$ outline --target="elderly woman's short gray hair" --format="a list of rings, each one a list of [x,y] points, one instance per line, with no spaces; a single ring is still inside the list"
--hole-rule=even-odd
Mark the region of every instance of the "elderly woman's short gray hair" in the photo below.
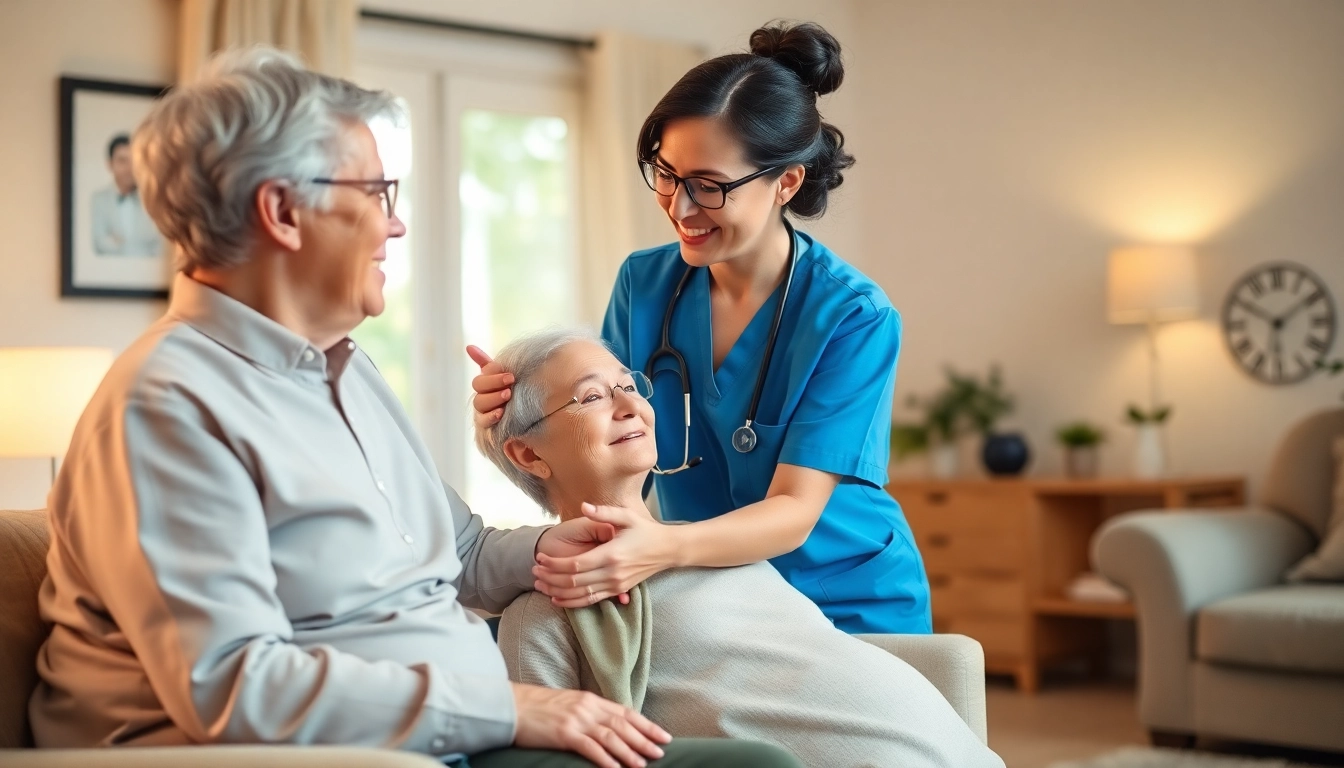
[[[546,392],[540,370],[557,353],[572,342],[587,341],[606,347],[605,342],[590,328],[552,328],[525,335],[511,342],[499,351],[494,360],[515,376],[511,397],[500,421],[489,427],[476,429],[475,440],[478,450],[498,467],[508,479],[548,512],[555,513],[541,479],[515,466],[504,452],[504,445],[512,438],[522,437],[545,413]],[[546,427],[544,422],[535,429]]]
[[[282,179],[293,185],[299,204],[323,209],[329,204],[330,188],[312,183],[315,178],[331,177],[345,159],[341,138],[348,124],[401,114],[392,94],[364,89],[344,80],[310,71],[294,57],[273,49],[259,47],[224,52],[212,58],[196,81],[174,89],[158,101],[136,132],[131,150],[136,180],[144,207],[164,236],[176,245],[180,269],[190,274],[196,267],[227,268],[245,262],[252,244],[256,190],[265,180]]]

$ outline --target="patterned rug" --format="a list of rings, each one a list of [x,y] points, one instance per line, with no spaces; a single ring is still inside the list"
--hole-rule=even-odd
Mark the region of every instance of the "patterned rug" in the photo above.
[[[1180,750],[1131,747],[1084,760],[1053,763],[1049,768],[1314,768],[1308,764],[1273,758],[1254,758],[1231,755],[1224,755]]]

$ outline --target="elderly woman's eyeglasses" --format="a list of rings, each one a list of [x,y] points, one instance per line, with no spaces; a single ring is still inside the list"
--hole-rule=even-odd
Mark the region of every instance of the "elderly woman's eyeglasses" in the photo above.
[[[643,372],[635,371],[627,375],[620,383],[610,387],[597,385],[587,387],[579,394],[572,397],[561,406],[547,413],[526,427],[523,432],[530,431],[546,419],[563,410],[576,406],[573,411],[580,414],[605,407],[613,402],[618,391],[630,396],[648,400],[653,394],[653,384]]]
[[[683,186],[696,206],[709,210],[721,209],[726,203],[726,199],[729,192],[755,179],[778,169],[783,166],[768,167],[734,181],[723,183],[699,177],[682,178],[668,170],[648,160],[640,160],[641,173],[648,186],[660,196],[671,197],[674,193],[678,184]]]
[[[399,180],[393,179],[374,179],[370,180],[348,179],[314,178],[311,183],[338,186],[348,186],[363,190],[369,194],[379,194],[384,210],[390,221],[394,216],[398,192]]]

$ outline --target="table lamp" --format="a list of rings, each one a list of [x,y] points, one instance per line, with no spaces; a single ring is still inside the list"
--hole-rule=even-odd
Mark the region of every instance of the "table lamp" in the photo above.
[[[0,458],[48,458],[51,463],[51,476],[54,483],[57,462],[66,452],[77,421],[112,363],[113,353],[109,349],[72,347],[62,348],[19,347],[0,349]]]
[[[1146,326],[1149,354],[1149,410],[1147,414],[1139,413],[1140,428],[1146,423],[1160,423],[1165,416],[1160,396],[1157,332],[1159,323],[1190,319],[1198,316],[1198,292],[1194,251],[1185,246],[1135,246],[1114,249],[1110,255],[1108,265],[1108,319],[1115,324],[1142,324]],[[1165,461],[1158,431],[1141,431],[1136,473],[1150,478],[1163,474]]]

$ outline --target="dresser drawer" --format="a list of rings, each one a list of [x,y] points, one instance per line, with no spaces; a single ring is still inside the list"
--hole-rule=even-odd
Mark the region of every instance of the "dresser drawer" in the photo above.
[[[981,486],[950,488],[926,487],[905,488],[893,487],[893,493],[916,534],[948,534],[961,532],[1022,534],[1025,530],[1030,500],[1025,492],[1014,486],[997,487],[990,482]]]
[[[1021,532],[928,532],[922,529],[915,529],[915,539],[929,574],[980,573],[1019,575],[1025,572],[1026,542]]]
[[[997,578],[956,574],[952,575],[940,575],[930,574],[931,605],[933,616],[937,619],[975,618],[979,617],[1017,619],[1025,617],[1027,612],[1026,598],[1023,579],[1017,578]]]

